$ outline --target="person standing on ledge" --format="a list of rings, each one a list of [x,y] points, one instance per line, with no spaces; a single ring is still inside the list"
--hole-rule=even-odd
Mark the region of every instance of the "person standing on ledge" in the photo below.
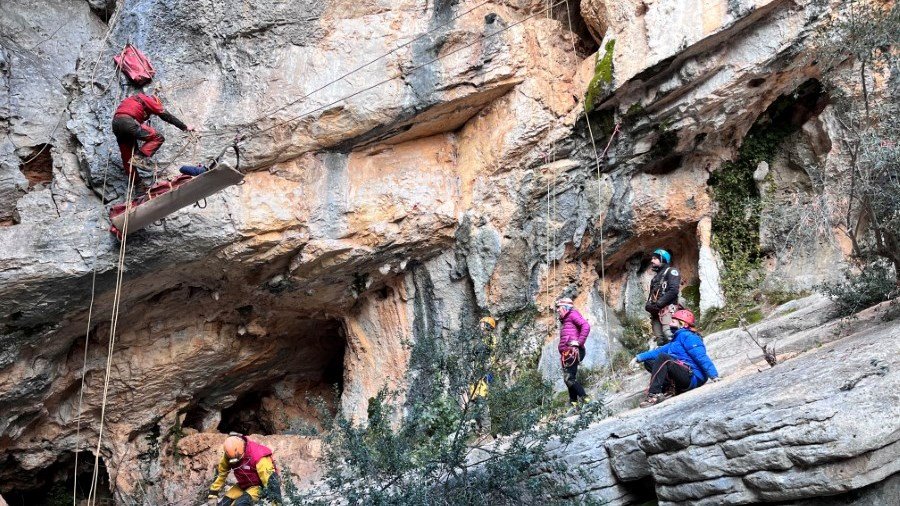
[[[572,411],[577,410],[580,404],[589,401],[585,390],[577,378],[578,366],[585,356],[586,352],[585,344],[591,328],[586,319],[575,309],[571,298],[561,298],[556,303],[556,310],[560,323],[560,338],[558,346],[563,372],[563,378],[568,390]]]
[[[672,314],[679,309],[678,302],[680,286],[680,274],[677,269],[671,266],[671,254],[663,249],[656,249],[651,256],[651,269],[657,273],[652,279],[648,299],[645,305],[645,309],[650,315],[653,336],[658,346],[662,346],[671,340],[672,336],[670,329],[672,322]]]

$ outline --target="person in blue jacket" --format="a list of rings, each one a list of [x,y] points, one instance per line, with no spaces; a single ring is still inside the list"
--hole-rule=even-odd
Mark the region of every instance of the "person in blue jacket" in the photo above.
[[[678,311],[672,316],[674,325],[672,327],[673,334],[672,341],[658,348],[637,355],[632,361],[633,366],[641,362],[651,375],[651,379],[647,399],[639,405],[643,407],[652,406],[670,397],[702,385],[708,380],[715,382],[719,380],[718,371],[708,355],[701,337],[694,330],[695,318],[691,311],[684,309]]]

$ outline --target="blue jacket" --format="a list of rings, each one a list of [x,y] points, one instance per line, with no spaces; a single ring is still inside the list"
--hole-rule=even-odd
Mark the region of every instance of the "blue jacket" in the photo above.
[[[685,363],[691,367],[693,374],[690,389],[703,385],[710,378],[719,376],[717,370],[707,353],[705,346],[700,336],[687,328],[681,328],[674,333],[672,341],[658,348],[637,355],[637,362],[643,362],[657,358],[660,354],[665,353]]]

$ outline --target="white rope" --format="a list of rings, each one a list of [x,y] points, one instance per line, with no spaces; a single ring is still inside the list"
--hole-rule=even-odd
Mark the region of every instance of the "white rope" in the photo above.
[[[78,463],[80,451],[80,441],[81,419],[83,411],[83,400],[86,375],[90,333],[96,290],[97,266],[99,254],[99,239],[104,232],[101,228],[96,237],[94,247],[94,261],[91,285],[91,295],[87,319],[85,336],[83,364],[81,375],[81,381],[76,422],[76,444],[73,486],[73,506],[77,506],[77,491]],[[103,180],[103,188],[101,194],[100,217],[100,222],[102,222],[107,183],[107,176],[109,165],[109,159],[111,155],[108,155]]]
[[[600,285],[601,297],[603,301],[603,309],[605,332],[605,339],[607,359],[610,359],[611,348],[608,307],[605,278],[605,255],[603,231],[603,220],[600,219],[599,211],[603,200],[601,179],[602,173],[600,159],[597,153],[597,149],[595,139],[589,118],[586,104],[583,95],[581,97],[582,109],[590,137],[596,166],[597,176],[598,200],[598,223],[597,228],[599,232],[600,263],[601,275]],[[568,0],[565,0],[567,17],[569,30],[572,37],[572,45],[573,55],[577,56],[577,51],[575,43],[574,34],[571,17],[571,13]],[[604,156],[618,130],[618,124],[611,135],[605,151]]]
[[[136,171],[132,170],[129,175],[129,182],[126,194],[126,201],[125,218],[122,231],[117,269],[117,276],[114,294],[108,346],[108,351],[101,407],[100,424],[99,428],[92,482],[88,497],[88,504],[92,506],[96,504],[99,463],[105,419],[105,414],[108,398],[108,392],[115,341],[121,298],[121,288],[124,272],[124,262],[130,212],[132,206],[133,192],[136,180]]]
[[[81,450],[80,443],[81,418],[83,413],[83,401],[86,378],[90,334],[96,291],[97,265],[99,254],[99,247],[100,237],[104,232],[100,229],[94,241],[94,259],[91,286],[91,294],[86,326],[83,363],[77,415],[76,422],[76,442],[75,461],[73,475],[73,506],[77,506],[78,461]],[[106,194],[111,154],[108,154],[103,175],[103,181],[99,211],[98,222],[102,222],[105,209]],[[123,87],[119,84],[116,102],[120,100],[123,93]],[[121,75],[118,70],[115,75]]]

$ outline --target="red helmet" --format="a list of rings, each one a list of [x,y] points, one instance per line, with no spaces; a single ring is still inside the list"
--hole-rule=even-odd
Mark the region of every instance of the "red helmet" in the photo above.
[[[693,327],[695,324],[695,318],[693,314],[690,310],[684,309],[680,309],[673,314],[672,318],[679,320],[683,322],[690,327]]]

